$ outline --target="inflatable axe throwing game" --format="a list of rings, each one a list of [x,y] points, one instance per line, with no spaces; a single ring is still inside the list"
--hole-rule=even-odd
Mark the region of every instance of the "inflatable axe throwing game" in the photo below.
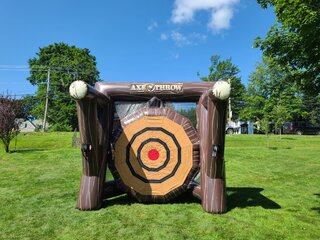
[[[81,145],[83,169],[77,206],[80,210],[92,210],[101,208],[103,200],[126,193],[140,202],[149,203],[162,203],[167,202],[186,192],[201,200],[203,208],[208,213],[222,213],[226,211],[226,191],[224,157],[225,127],[227,102],[230,92],[230,85],[227,81],[189,83],[113,83],[97,82],[94,88],[81,81],[74,81],[70,87],[70,94],[77,102],[77,108],[81,141]],[[195,105],[194,123],[177,107],[186,103],[191,103]],[[106,170],[108,166],[113,175],[114,181],[106,181]],[[195,176],[200,172],[201,177],[200,184],[195,181]]]

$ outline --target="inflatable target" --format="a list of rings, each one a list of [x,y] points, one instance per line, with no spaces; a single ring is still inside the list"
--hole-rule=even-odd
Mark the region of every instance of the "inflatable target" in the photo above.
[[[114,157],[109,166],[116,180],[123,189],[141,202],[164,202],[173,198],[186,190],[189,183],[199,169],[199,141],[198,134],[191,124],[190,120],[167,108],[145,108],[128,116],[121,120],[121,129],[115,137],[114,144]]]
[[[77,101],[77,108],[82,158],[82,173],[77,208],[83,210],[91,210],[100,208],[108,205],[108,199],[127,193],[141,202],[155,202],[159,203],[168,201],[183,193],[187,197],[191,195],[200,200],[204,211],[211,213],[222,213],[227,211],[224,153],[227,106],[231,88],[229,82],[220,80],[213,82],[145,83],[135,82],[117,83],[97,82],[94,88],[83,81],[74,81],[69,88],[70,96]],[[197,129],[193,128],[190,120],[164,106],[184,102],[194,103],[196,107],[195,112],[197,123]],[[106,171],[107,165],[111,171],[114,179],[106,179]],[[200,171],[201,182],[195,181],[195,176]]]

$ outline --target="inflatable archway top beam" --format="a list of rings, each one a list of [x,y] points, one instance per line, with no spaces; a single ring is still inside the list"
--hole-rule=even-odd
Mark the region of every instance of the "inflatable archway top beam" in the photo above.
[[[224,100],[229,98],[231,89],[229,83],[225,81],[211,82],[203,82],[173,83],[115,83],[97,82],[94,88],[83,81],[74,81],[70,86],[69,91],[72,98],[76,100],[81,100],[85,98],[97,98],[100,104],[104,104],[110,100],[110,96],[114,100],[132,100],[136,101],[150,99],[150,96],[161,96],[161,100],[189,101],[198,100],[205,92],[209,92],[210,98]]]
[[[69,90],[70,96],[74,99],[79,101],[80,100],[91,99],[95,98],[98,102],[99,104],[104,105],[110,102],[110,98],[105,94],[97,90],[83,81],[75,81],[70,85]]]
[[[227,100],[230,95],[230,85],[227,81],[188,83],[97,83],[94,88],[81,81],[74,81],[70,87],[70,94],[77,102],[77,108],[81,141],[83,172],[81,180],[80,189],[77,207],[82,210],[89,210],[101,208],[104,197],[108,197],[108,193],[112,195],[120,194],[121,191],[115,183],[109,184],[105,182],[105,178],[107,162],[112,158],[112,151],[110,144],[114,114],[114,101],[143,101],[150,100],[153,96],[165,101],[181,102],[188,101],[193,101],[197,103],[197,108],[196,110],[198,122],[197,130],[200,140],[201,186],[192,186],[193,195],[201,199],[203,208],[206,212],[215,213],[222,213],[226,211],[226,200],[224,154],[225,128]]]
[[[229,97],[230,93],[230,86],[227,82],[223,81],[216,82],[198,82],[176,83],[161,82],[157,83],[115,83],[97,82],[94,87],[100,92],[116,101],[119,100],[123,101],[127,100],[130,101],[134,101],[149,100],[151,96],[155,96],[160,98],[164,101],[177,101],[181,102],[186,101],[197,101],[204,92],[211,90],[212,96],[214,98],[220,99],[225,99]],[[222,91],[224,95],[222,98],[220,96]]]

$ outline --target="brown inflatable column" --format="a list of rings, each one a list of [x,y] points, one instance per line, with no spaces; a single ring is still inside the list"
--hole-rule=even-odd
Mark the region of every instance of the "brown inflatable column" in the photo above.
[[[207,212],[212,213],[222,213],[226,212],[226,184],[225,179],[224,156],[225,130],[226,114],[227,101],[215,99],[210,92],[205,92],[199,100],[198,109],[200,142],[201,176],[201,196],[203,209]]]
[[[81,180],[80,189],[77,207],[82,210],[86,210],[97,209],[101,207],[102,201],[102,188],[104,180],[103,178],[102,171],[100,171],[99,154],[99,149],[97,132],[97,125],[96,121],[97,117],[97,104],[95,100],[87,100],[87,99],[78,102],[77,106],[79,126],[81,139],[81,144],[82,158],[83,170]]]
[[[99,209],[102,204],[105,179],[106,165],[109,148],[110,130],[112,126],[113,110],[110,99],[105,95],[96,90],[82,81],[74,81],[70,86],[69,91],[71,97],[77,100],[77,105],[78,119],[80,134],[82,157],[82,162],[83,168],[80,186],[80,190],[78,200],[77,207],[82,210],[88,210]]]

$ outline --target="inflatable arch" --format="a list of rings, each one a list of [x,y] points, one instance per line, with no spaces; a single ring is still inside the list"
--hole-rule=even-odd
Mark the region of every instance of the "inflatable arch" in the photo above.
[[[132,196],[140,202],[157,203],[167,202],[187,191],[200,200],[205,211],[211,213],[222,213],[226,211],[226,191],[224,157],[225,127],[227,100],[230,94],[230,85],[227,81],[188,83],[113,83],[97,82],[94,88],[82,81],[74,81],[70,87],[70,94],[77,102],[77,108],[80,132],[83,170],[77,207],[82,210],[92,210],[101,208],[104,199],[126,193]],[[178,102],[192,102],[196,104],[196,126],[192,125],[191,121],[174,110],[169,104]],[[115,180],[105,182],[107,165],[112,173]],[[201,184],[197,183],[193,180],[200,170],[201,176]]]

